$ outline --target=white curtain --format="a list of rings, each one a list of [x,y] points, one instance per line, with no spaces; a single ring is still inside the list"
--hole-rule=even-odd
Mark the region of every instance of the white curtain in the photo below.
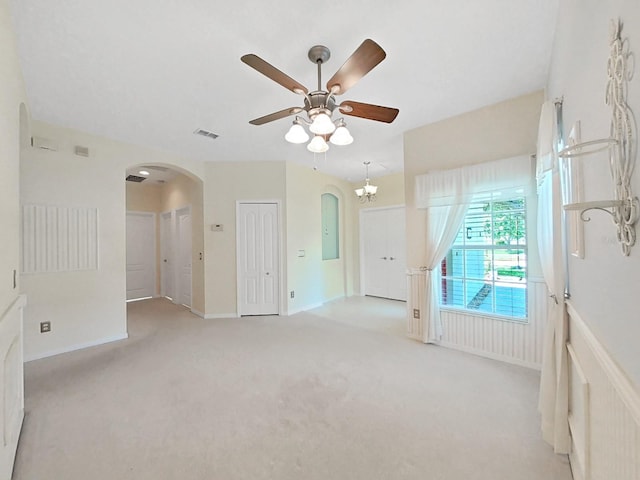
[[[543,358],[539,402],[539,409],[541,413],[543,438],[552,445],[557,453],[568,453],[570,449],[570,437],[568,423],[568,364],[566,344],[567,338],[567,321],[564,300],[564,285],[563,254],[561,233],[562,205],[557,153],[558,139],[557,126],[558,120],[555,102],[547,101],[543,106],[540,119],[536,170],[538,189],[538,245],[543,274],[550,297],[547,322],[545,326]]]
[[[427,290],[426,295],[427,303],[424,318],[424,327],[423,342],[428,343],[438,342],[442,335],[442,329],[439,306],[440,300],[440,282],[439,267],[442,260],[451,246],[464,219],[468,208],[468,204],[456,204],[456,205],[432,207],[427,210],[426,266],[426,286]]]
[[[533,174],[533,167],[531,157],[527,155],[453,169],[433,172],[416,177],[416,207],[427,209],[427,224],[425,266],[427,273],[426,286],[427,290],[425,298],[427,303],[423,317],[424,329],[423,342],[428,343],[438,342],[442,335],[442,329],[439,306],[440,298],[440,272],[438,267],[453,243],[467,211],[469,204],[497,191],[503,192],[505,198],[512,192],[522,196],[527,195],[531,189]]]

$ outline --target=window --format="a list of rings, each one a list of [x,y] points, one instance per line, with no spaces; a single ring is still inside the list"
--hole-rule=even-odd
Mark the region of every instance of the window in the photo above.
[[[322,260],[339,259],[339,226],[338,199],[335,195],[328,193],[324,193],[321,198],[322,232]]]
[[[441,267],[442,278],[441,305],[509,317],[520,320],[527,320],[527,258],[525,212],[525,199],[521,197],[505,200],[498,200],[500,194],[495,194],[488,201],[471,204],[453,245],[442,262]]]

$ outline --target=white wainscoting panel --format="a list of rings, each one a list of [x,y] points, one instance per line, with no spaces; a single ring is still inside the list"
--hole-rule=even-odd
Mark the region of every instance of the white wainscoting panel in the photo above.
[[[98,212],[96,208],[84,208],[38,205],[24,205],[22,209],[23,257],[23,274],[88,270],[94,270],[98,268]]]
[[[439,344],[443,346],[540,370],[542,361],[543,335],[549,299],[546,287],[542,279],[528,278],[528,298],[529,316],[528,323],[509,321],[494,317],[453,310],[441,310],[441,316],[443,327],[443,336]],[[407,315],[408,325],[408,336],[421,340],[423,331],[422,319],[413,319],[413,309],[418,308],[422,313],[426,307],[424,295],[426,277],[425,273],[417,269],[408,270],[409,292]]]
[[[0,318],[0,358],[2,362],[2,367],[0,371],[0,383],[2,390],[0,397],[0,427],[2,434],[0,448],[0,480],[10,480],[20,432],[24,415],[23,357],[23,329],[22,325],[23,309],[26,303],[25,295],[20,295]]]
[[[640,396],[626,375],[617,365],[569,301],[567,307],[569,318],[569,349],[571,373],[577,374],[577,378],[572,378],[570,384],[570,425],[573,438],[573,451],[570,457],[575,480],[640,480]]]

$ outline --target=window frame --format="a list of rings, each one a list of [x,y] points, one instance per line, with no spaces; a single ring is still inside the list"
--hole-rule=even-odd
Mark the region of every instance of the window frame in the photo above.
[[[477,317],[486,317],[519,324],[528,324],[530,320],[529,291],[530,284],[529,277],[529,233],[528,196],[520,192],[503,197],[496,192],[487,197],[474,199],[469,206],[471,208],[487,204],[491,204],[490,217],[491,226],[495,225],[494,204],[507,201],[522,200],[522,208],[513,212],[522,214],[524,218],[525,232],[523,243],[504,245],[497,244],[492,231],[491,236],[492,244],[467,244],[466,240],[461,244],[453,243],[448,250],[446,255],[441,262],[438,273],[441,279],[438,297],[439,307],[442,311],[451,311]],[[490,251],[492,270],[496,271],[498,267],[495,266],[495,252],[501,250],[516,250],[524,250],[526,261],[526,266],[523,278],[525,295],[524,305],[525,313],[523,317],[502,314],[495,312],[497,303],[494,296],[492,303],[492,311],[488,312],[484,310],[467,308],[466,307],[443,303],[445,281],[460,281],[465,289],[467,282],[487,281],[482,279],[468,276],[466,261],[462,261],[463,267],[462,275],[445,274],[446,262],[451,257],[452,251],[456,250],[464,252],[465,256],[467,251]],[[465,236],[462,231],[465,227],[469,213],[468,210],[456,236],[456,240],[460,235]],[[493,287],[500,281],[494,277],[490,279]],[[495,288],[492,289],[492,295],[495,295]]]

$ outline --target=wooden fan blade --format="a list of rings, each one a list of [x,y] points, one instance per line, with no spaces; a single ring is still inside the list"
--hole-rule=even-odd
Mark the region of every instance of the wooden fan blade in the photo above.
[[[251,120],[249,123],[255,125],[260,125],[296,114],[302,111],[303,109],[299,107],[290,107],[277,112],[272,113],[268,115]]]
[[[308,89],[301,84],[284,73],[256,55],[252,54],[248,54],[241,57],[241,61],[248,65],[282,86],[295,93],[299,93],[301,92],[308,93]]]
[[[388,123],[393,122],[399,113],[399,109],[352,101],[343,101],[339,107],[340,111],[346,115],[358,117]]]
[[[384,51],[377,43],[370,39],[366,39],[347,60],[327,83],[327,89],[337,95],[343,94],[384,59],[387,55]]]

